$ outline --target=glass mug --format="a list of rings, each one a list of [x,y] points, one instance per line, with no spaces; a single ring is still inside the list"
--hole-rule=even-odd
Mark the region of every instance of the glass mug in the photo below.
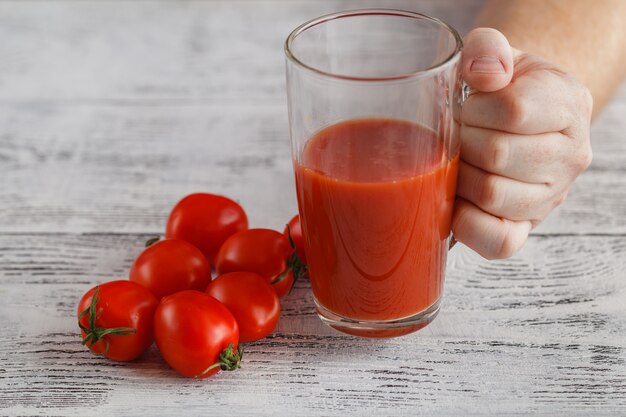
[[[431,322],[439,311],[450,235],[460,149],[458,121],[462,94],[459,66],[462,43],[460,36],[452,27],[434,18],[413,12],[382,9],[368,9],[342,12],[317,18],[298,27],[288,37],[285,44],[289,121],[298,203],[311,284],[318,314],[323,322],[345,333],[368,337],[393,337],[416,331]]]

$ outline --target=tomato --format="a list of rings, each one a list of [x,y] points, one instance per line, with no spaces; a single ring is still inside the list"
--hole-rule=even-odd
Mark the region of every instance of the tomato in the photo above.
[[[298,260],[287,238],[282,234],[274,230],[266,229],[249,229],[234,234],[225,241],[217,255],[215,264],[218,274],[223,274],[229,272],[254,272],[266,278],[268,282],[272,284],[280,298],[288,293],[296,279],[302,275],[303,266]]]
[[[291,237],[290,243],[293,242],[293,246],[295,246],[296,251],[299,258],[302,263],[306,264],[306,255],[304,249],[304,243],[301,225],[300,216],[296,214],[289,222],[285,228],[283,233],[287,238]]]
[[[282,298],[289,294],[291,289],[295,283],[295,279],[293,271],[289,268],[287,271],[271,281],[271,285],[278,297]]]
[[[224,304],[231,312],[238,323],[241,342],[251,342],[264,338],[274,330],[280,315],[280,305],[278,295],[264,277],[252,272],[232,272],[217,277],[207,288],[206,293],[212,296]]]
[[[193,290],[204,291],[211,280],[211,273],[209,263],[201,251],[188,242],[178,239],[165,239],[149,246],[137,257],[130,271],[130,280],[142,285],[147,288],[159,299],[165,296],[184,290]]]
[[[225,197],[206,193],[197,193],[188,195],[176,204],[169,216],[166,226],[165,238],[175,238],[184,240],[199,248],[212,264],[216,255],[224,241],[234,233],[248,228],[248,219],[242,207],[234,201]]]
[[[165,361],[175,370],[184,376],[203,378],[214,374],[221,370],[234,370],[240,367],[241,352],[238,348],[239,330],[235,319],[227,307],[214,298],[202,292],[187,290],[163,298],[155,313],[154,320],[154,335],[156,344]]]
[[[142,286],[134,282],[126,280],[117,280],[98,285],[85,293],[78,304],[77,311],[78,321],[84,344],[93,352],[117,361],[129,361],[138,357],[148,349],[153,341],[152,329],[154,313],[158,305],[158,301],[152,293]]]

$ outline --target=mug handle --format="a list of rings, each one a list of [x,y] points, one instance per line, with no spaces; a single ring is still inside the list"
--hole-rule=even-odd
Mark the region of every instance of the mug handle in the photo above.
[[[458,104],[462,109],[463,104],[467,99],[471,95],[476,92],[463,80],[461,80],[461,93],[457,100]],[[450,232],[449,245],[449,251],[455,246],[458,241],[455,238],[452,232]]]

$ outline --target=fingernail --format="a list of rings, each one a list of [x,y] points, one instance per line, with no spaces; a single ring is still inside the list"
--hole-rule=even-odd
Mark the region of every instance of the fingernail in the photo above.
[[[470,71],[475,73],[496,74],[501,74],[506,72],[502,63],[497,57],[493,56],[479,56],[474,59],[470,67]]]

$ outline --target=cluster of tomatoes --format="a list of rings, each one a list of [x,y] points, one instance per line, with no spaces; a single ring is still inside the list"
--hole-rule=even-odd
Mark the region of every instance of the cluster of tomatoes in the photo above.
[[[130,361],[142,355],[154,341],[166,362],[183,376],[206,378],[220,370],[234,370],[239,368],[243,351],[238,343],[255,341],[265,337],[274,330],[280,315],[279,298],[288,294],[296,279],[306,274],[306,269],[299,216],[294,216],[282,233],[268,229],[249,229],[247,217],[241,206],[227,197],[203,193],[187,195],[174,208],[168,218],[164,240],[154,239],[135,260],[130,271],[130,279],[107,282],[90,289],[80,300],[77,312],[84,345],[94,352],[118,361]],[[212,280],[212,268],[218,276]]]

